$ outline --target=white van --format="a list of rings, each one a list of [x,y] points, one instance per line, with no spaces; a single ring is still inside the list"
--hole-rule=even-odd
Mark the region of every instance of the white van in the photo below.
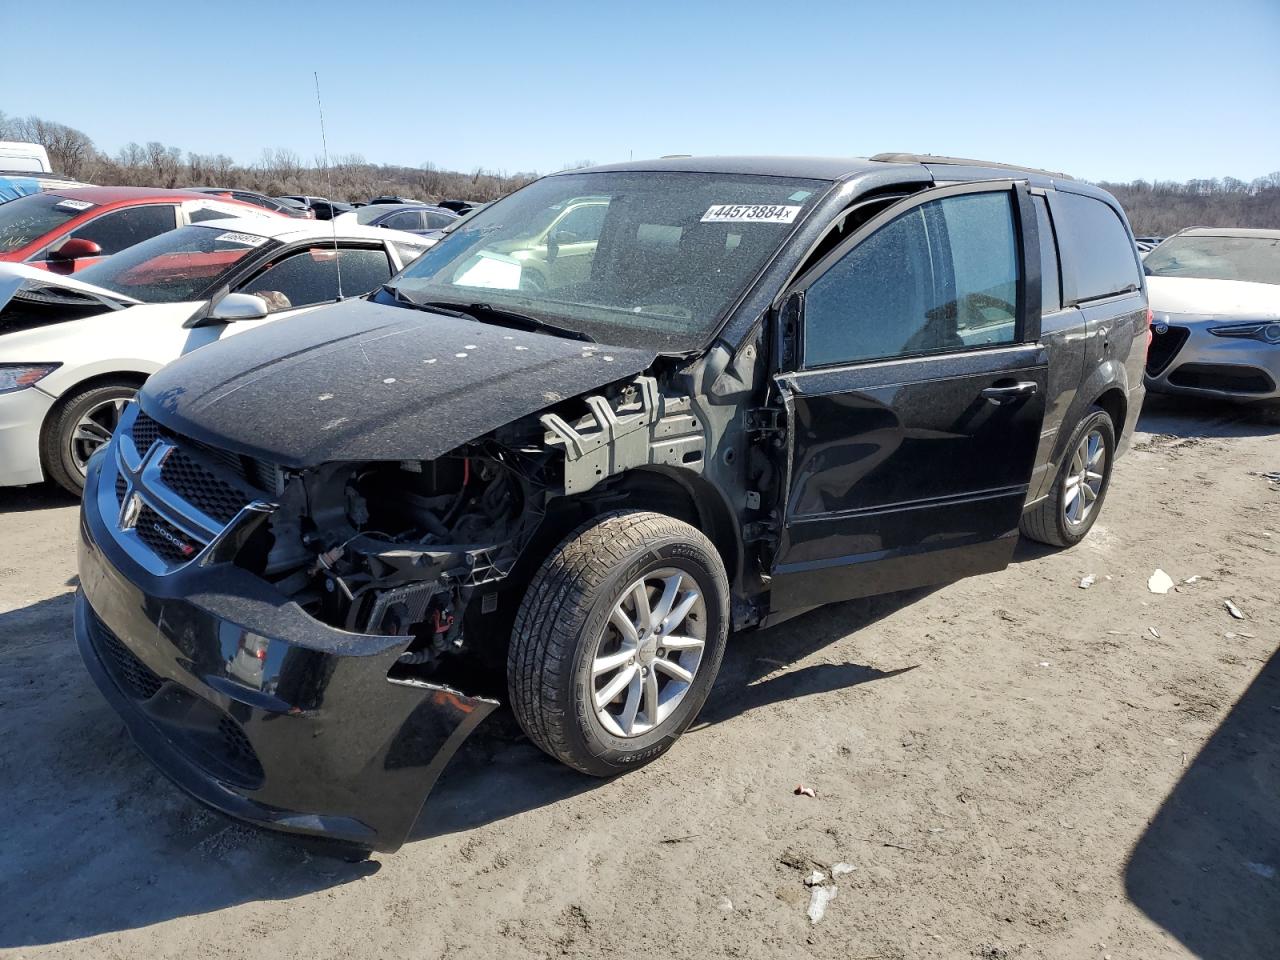
[[[40,173],[52,173],[47,150],[40,144],[9,141],[0,141],[0,171],[9,172]]]

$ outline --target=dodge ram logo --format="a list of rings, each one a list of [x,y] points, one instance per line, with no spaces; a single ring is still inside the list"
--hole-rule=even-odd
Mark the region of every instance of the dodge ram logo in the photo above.
[[[195,548],[190,544],[183,541],[165,529],[158,523],[152,522],[152,528],[157,534],[177,548],[184,556],[189,556],[194,552]]]

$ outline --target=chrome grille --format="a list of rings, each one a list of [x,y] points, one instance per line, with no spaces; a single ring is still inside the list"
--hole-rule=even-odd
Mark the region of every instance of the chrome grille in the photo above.
[[[261,491],[274,495],[282,494],[285,480],[283,469],[276,464],[215,447],[197,440],[180,436],[167,429],[139,409],[130,432],[135,448],[140,456],[144,456],[156,439],[165,438],[215,461],[237,477]]]
[[[229,523],[235,516],[253,497],[248,491],[238,488],[215,474],[178,447],[164,458],[160,474],[161,480],[175,493],[211,518],[223,524]]]
[[[139,411],[131,429],[130,434],[136,449],[140,455],[144,455],[151,446],[161,435],[161,430],[159,424],[143,412]]]
[[[205,545],[167,521],[149,506],[144,503],[139,511],[134,528],[139,539],[154,553],[162,559],[171,564],[181,564],[191,559]]]

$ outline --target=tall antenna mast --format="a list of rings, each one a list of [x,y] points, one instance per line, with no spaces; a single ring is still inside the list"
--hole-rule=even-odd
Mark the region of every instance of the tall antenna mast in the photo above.
[[[337,274],[338,299],[343,300],[340,258],[333,207],[333,187],[328,153],[323,110],[318,76],[318,72],[313,72],[314,77],[322,140],[323,159],[330,201],[330,221],[333,240],[335,263]]]

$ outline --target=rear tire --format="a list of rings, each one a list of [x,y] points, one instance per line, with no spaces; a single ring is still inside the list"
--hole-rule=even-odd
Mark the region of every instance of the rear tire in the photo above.
[[[723,655],[728,631],[729,586],[723,563],[711,542],[698,529],[664,514],[631,510],[598,517],[577,528],[546,559],[534,577],[517,613],[508,654],[508,686],[514,714],[527,736],[549,755],[582,772],[604,778],[651,762],[667,750],[694,719],[710,692]]]
[[[1115,427],[1108,413],[1097,406],[1091,408],[1073,432],[1066,446],[1063,461],[1048,496],[1021,517],[1020,529],[1023,535],[1035,541],[1058,547],[1071,547],[1084,539],[1099,515],[1108,490],[1116,446]],[[1101,463],[1096,459],[1090,460],[1095,449],[1101,450]]]
[[[92,454],[110,440],[126,403],[135,397],[138,386],[126,380],[95,384],[63,398],[51,414],[41,439],[41,453],[46,472],[54,482],[77,497],[82,494],[85,480],[85,465]]]

